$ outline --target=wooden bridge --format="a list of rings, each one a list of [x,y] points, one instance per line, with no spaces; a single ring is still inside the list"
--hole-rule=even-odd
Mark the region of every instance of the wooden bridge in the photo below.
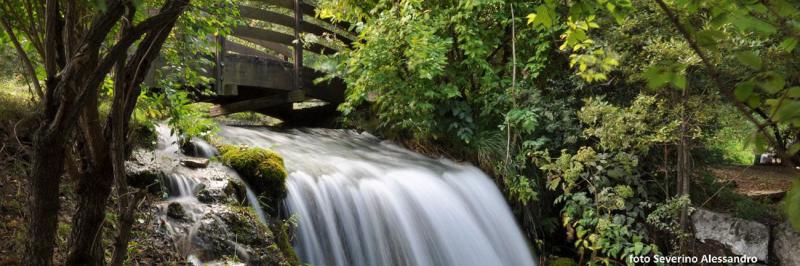
[[[334,23],[327,20],[315,18],[314,7],[299,0],[261,0],[250,2],[252,5],[238,5],[240,13],[245,20],[243,24],[236,27],[228,37],[215,37],[219,47],[214,59],[215,64],[214,73],[205,73],[216,80],[212,86],[217,95],[205,100],[216,104],[209,114],[217,116],[246,111],[255,111],[286,120],[302,113],[334,112],[336,106],[344,100],[345,84],[339,78],[317,84],[312,81],[325,75],[303,65],[304,51],[316,54],[330,54],[338,51],[335,42],[341,42],[338,47],[349,46],[356,35],[346,30],[350,27],[345,23]],[[308,33],[316,35],[325,42],[303,44],[300,40],[303,33]],[[316,107],[299,109],[293,107],[297,103],[311,100]]]

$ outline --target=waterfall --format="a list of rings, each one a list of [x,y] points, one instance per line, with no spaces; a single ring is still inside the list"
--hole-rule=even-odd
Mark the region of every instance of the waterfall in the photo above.
[[[348,130],[306,129],[277,132],[261,128],[240,128],[223,126],[219,135],[227,142],[243,144],[273,149],[283,156],[289,175],[287,186],[289,192],[286,205],[292,215],[296,215],[299,221],[294,247],[303,262],[315,265],[535,265],[532,254],[499,190],[488,176],[473,166],[444,159],[431,159],[368,135]]]

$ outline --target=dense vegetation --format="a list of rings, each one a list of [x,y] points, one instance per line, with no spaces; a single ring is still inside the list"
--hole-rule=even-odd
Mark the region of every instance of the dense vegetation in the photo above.
[[[399,1],[322,1],[319,16],[350,22],[360,34],[354,49],[328,56],[337,66],[335,73],[348,82],[347,101],[339,107],[350,125],[372,130],[391,138],[411,141],[413,147],[475,162],[495,175],[539,253],[577,257],[581,263],[621,264],[628,255],[685,253],[689,207],[705,200],[689,189],[704,184],[704,165],[719,163],[753,163],[753,151],[772,151],[790,168],[798,163],[800,144],[800,89],[797,75],[799,6],[789,1],[625,1]],[[799,226],[797,191],[786,199],[786,214]]]

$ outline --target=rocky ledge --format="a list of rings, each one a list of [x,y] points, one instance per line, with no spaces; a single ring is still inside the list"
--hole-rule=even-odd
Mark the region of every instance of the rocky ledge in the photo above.
[[[177,253],[174,257],[192,264],[219,265],[245,264],[250,265],[297,265],[297,259],[289,243],[290,233],[287,225],[277,219],[268,219],[251,207],[247,200],[247,188],[236,172],[214,160],[162,154],[150,151],[135,151],[132,160],[126,163],[131,185],[140,188],[145,188],[159,198],[143,210],[141,216],[152,218],[141,221],[138,230],[142,230],[137,241],[144,242],[151,241],[174,247]],[[179,186],[192,188],[189,195],[178,194]]]

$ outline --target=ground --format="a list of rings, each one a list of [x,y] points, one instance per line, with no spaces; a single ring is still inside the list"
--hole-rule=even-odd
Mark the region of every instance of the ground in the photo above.
[[[715,211],[729,213],[741,218],[758,221],[768,225],[775,225],[786,220],[780,208],[780,201],[795,181],[800,179],[800,171],[778,166],[734,165],[715,165],[709,167],[695,178],[696,186],[692,187],[693,204]]]
[[[715,166],[710,169],[714,175],[726,181],[735,183],[735,191],[745,195],[756,195],[760,193],[771,192],[788,191],[791,186],[800,176],[800,171],[786,167],[776,166],[754,165],[746,166],[732,165],[726,166]]]

